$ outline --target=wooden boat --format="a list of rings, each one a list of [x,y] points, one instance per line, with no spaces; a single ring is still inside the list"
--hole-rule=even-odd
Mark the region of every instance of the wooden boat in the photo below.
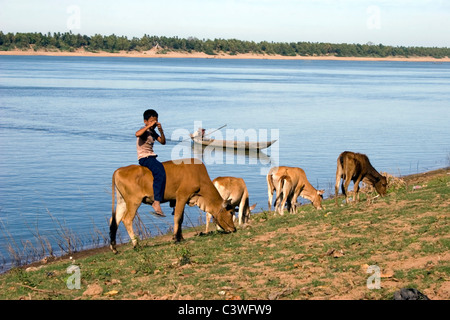
[[[191,138],[195,144],[198,144],[204,146],[212,146],[226,149],[231,148],[235,150],[251,150],[258,151],[269,147],[278,140],[267,141],[265,142],[256,142],[242,141],[228,140],[206,139],[202,139],[199,137],[195,137],[191,135]]]

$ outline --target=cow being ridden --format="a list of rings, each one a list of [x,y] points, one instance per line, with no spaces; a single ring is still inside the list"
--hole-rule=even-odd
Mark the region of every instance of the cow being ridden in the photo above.
[[[351,181],[354,181],[354,196],[355,202],[359,200],[359,183],[364,179],[365,182],[373,186],[378,193],[382,196],[386,195],[387,181],[386,177],[380,174],[371,164],[368,157],[364,154],[347,151],[341,153],[337,159],[337,164],[335,188],[335,205],[338,205],[337,195],[338,195],[339,186],[342,179],[342,184],[341,186],[342,192],[346,199],[346,203],[348,203],[348,195],[347,190]]]
[[[184,159],[173,161],[162,162],[166,173],[166,184],[163,202],[169,202],[174,207],[174,240],[179,241],[183,240],[181,226],[183,221],[185,204],[192,206],[196,205],[202,210],[210,213],[218,225],[226,232],[235,232],[236,229],[233,222],[234,208],[224,201],[210,179],[205,166],[197,159]],[[114,253],[117,253],[116,246],[116,234],[119,223],[123,222],[134,247],[138,242],[133,230],[132,222],[141,203],[152,204],[154,200],[153,195],[153,175],[148,168],[138,165],[130,165],[116,170],[112,177],[112,217],[110,221],[110,247]],[[117,205],[114,211],[115,201],[114,194],[117,194]]]
[[[284,207],[287,203],[287,210],[291,213],[296,213],[296,208],[297,198],[300,196],[311,201],[312,205],[317,209],[323,209],[321,203],[323,199],[324,190],[317,190],[310,184],[303,169],[295,167],[280,166],[271,168],[267,176],[268,194],[268,198],[269,212],[271,209],[273,197],[273,193],[276,192],[276,198],[274,206],[275,211],[282,215],[284,214]]]
[[[238,220],[235,215],[233,217],[234,223],[237,224],[237,221],[240,226],[248,222],[250,215],[251,210],[255,208],[256,204],[249,206],[249,197],[248,190],[246,186],[245,181],[241,178],[232,177],[226,176],[228,177],[217,177],[212,181],[214,185],[223,199],[229,202],[230,205],[234,207],[238,207]],[[209,223],[211,219],[211,215],[207,211],[206,216],[206,225],[205,232],[207,233],[209,229]]]

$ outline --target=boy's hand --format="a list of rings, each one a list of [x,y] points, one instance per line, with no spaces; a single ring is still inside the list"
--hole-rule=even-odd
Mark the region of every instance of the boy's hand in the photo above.
[[[155,124],[157,124],[157,120],[153,119],[149,119],[147,122],[147,127],[150,128],[154,128]]]
[[[157,122],[157,124],[156,124],[158,129],[160,132],[161,134],[163,131],[161,123]]]

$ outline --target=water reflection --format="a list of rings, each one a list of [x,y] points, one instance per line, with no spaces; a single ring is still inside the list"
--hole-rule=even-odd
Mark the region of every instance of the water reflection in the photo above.
[[[278,166],[278,156],[272,156],[264,151],[255,149],[248,150],[244,149],[225,148],[216,146],[204,146],[196,144],[192,144],[191,148],[193,156],[194,157],[202,161],[206,166],[219,165],[236,165],[251,166],[255,169],[259,169],[261,175],[266,175],[268,170],[273,166]]]
[[[232,147],[228,147],[209,145],[201,145],[188,140],[178,140],[180,141],[169,140],[169,143],[173,145],[171,155],[171,160],[190,158],[194,158],[198,159],[208,166],[213,165],[220,165],[224,164],[231,165],[252,165],[260,167],[269,167],[278,165],[278,142],[271,146],[271,154],[267,153],[268,148],[264,150],[254,149],[237,149]]]
[[[214,146],[207,146],[192,144],[191,148],[192,148],[194,157],[195,157],[201,160],[205,163],[224,163],[223,158],[225,157],[226,161],[230,160],[234,162],[234,156],[236,156],[236,163],[240,164],[244,164],[248,158],[250,164],[256,164],[258,161],[262,164],[269,164],[273,162],[271,156],[261,150],[253,149],[250,150],[246,149],[242,149],[226,148]]]

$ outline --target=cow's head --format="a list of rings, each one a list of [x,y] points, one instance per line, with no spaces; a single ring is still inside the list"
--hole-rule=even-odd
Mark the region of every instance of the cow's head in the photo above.
[[[233,220],[235,213],[235,211],[233,205],[232,207],[229,201],[224,201],[220,209],[216,214],[217,215],[213,215],[214,218],[216,223],[226,232],[235,232],[236,230]]]
[[[381,178],[376,182],[374,186],[376,190],[381,196],[385,196],[386,194],[387,184],[387,180],[385,176],[381,176]]]
[[[316,190],[316,191],[313,197],[312,202],[313,206],[317,209],[320,210],[324,209],[323,208],[321,204],[321,203],[323,199],[323,195],[325,191],[323,190]]]

